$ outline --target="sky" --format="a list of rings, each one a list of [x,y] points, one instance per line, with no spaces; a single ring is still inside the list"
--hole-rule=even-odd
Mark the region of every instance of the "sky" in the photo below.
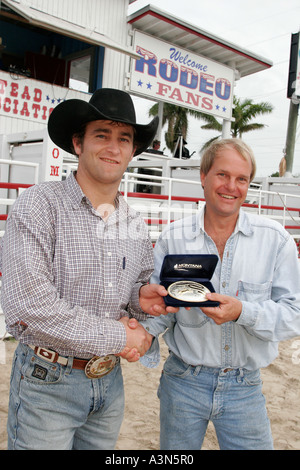
[[[279,170],[279,163],[284,154],[287,131],[290,101],[287,97],[287,91],[291,38],[291,34],[300,32],[300,0],[219,0],[137,0],[129,6],[128,13],[130,14],[150,4],[225,40],[264,58],[273,63],[272,68],[244,77],[236,82],[234,94],[241,99],[252,99],[254,103],[267,102],[273,104],[273,113],[259,116],[253,121],[265,124],[266,128],[243,134],[243,140],[253,148],[257,162],[257,176],[269,176]],[[188,147],[191,153],[195,151],[193,158],[200,158],[199,150],[206,141],[217,135],[214,131],[200,129],[205,122],[189,118]],[[149,122],[148,112],[153,102],[134,96],[138,119],[142,122]],[[300,177],[300,114],[297,123],[296,141],[292,174]],[[165,153],[169,154],[168,148]],[[164,143],[162,138],[162,148]]]

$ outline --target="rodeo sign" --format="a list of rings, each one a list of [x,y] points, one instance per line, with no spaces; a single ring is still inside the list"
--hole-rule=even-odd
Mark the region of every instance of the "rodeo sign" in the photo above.
[[[140,55],[140,59],[132,59],[130,79],[130,92],[157,101],[167,102],[212,115],[223,119],[232,120],[232,107],[234,80],[234,69],[223,65],[193,53],[175,45],[162,41],[135,30],[134,39],[134,50]]]

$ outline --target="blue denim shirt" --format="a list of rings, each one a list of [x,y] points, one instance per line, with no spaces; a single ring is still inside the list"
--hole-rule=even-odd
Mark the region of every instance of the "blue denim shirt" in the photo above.
[[[280,224],[264,217],[245,212],[241,209],[235,231],[227,241],[222,260],[219,259],[211,281],[216,292],[226,295],[238,297],[242,303],[242,313],[236,322],[229,322],[219,325],[205,315],[200,308],[195,307],[188,311],[181,307],[178,313],[148,319],[140,323],[155,337],[150,350],[140,361],[147,367],[155,367],[160,360],[158,335],[165,332],[164,339],[170,350],[188,364],[222,368],[228,367],[255,370],[271,363],[278,354],[278,342],[300,335],[300,265],[294,240]],[[157,242],[154,250],[155,268],[151,281],[159,284],[161,267],[165,254],[218,254],[215,243],[204,231],[204,207],[198,214],[172,223],[163,232]]]

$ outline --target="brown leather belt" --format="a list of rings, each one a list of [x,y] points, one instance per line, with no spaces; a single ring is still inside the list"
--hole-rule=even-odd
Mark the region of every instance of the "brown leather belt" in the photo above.
[[[99,378],[111,372],[120,359],[116,356],[111,354],[102,357],[94,356],[90,359],[85,359],[73,358],[72,368],[82,370],[84,370],[87,377],[90,378]],[[29,345],[29,346],[34,352],[37,356],[51,363],[58,363],[64,366],[68,364],[69,359],[67,357],[61,356],[56,352],[42,347]]]

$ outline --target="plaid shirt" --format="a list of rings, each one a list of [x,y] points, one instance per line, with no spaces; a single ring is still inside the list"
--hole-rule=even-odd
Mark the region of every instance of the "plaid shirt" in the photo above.
[[[125,327],[118,321],[122,316],[133,316],[139,320],[146,318],[139,305],[139,287],[148,282],[153,269],[152,247],[147,228],[141,217],[131,208],[119,193],[116,210],[105,223],[83,192],[72,173],[64,182],[49,182],[31,187],[19,196],[7,221],[5,234],[2,242],[1,267],[3,275],[1,297],[1,303],[6,319],[7,331],[21,342],[52,349],[63,355],[72,355],[84,358],[122,352],[126,343]]]

